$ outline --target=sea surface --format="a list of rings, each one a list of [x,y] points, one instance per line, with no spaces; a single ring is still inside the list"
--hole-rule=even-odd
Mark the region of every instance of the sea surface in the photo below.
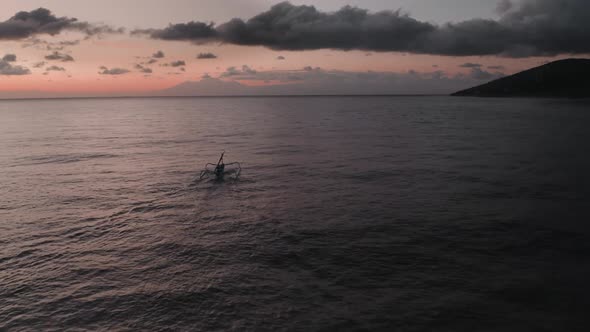
[[[586,331],[590,329],[590,102],[570,100],[492,99],[437,97],[284,97],[276,98],[171,98],[36,100],[0,101],[0,331],[114,330],[119,331]],[[240,178],[198,180],[205,163],[215,163],[224,150],[226,163],[241,162]]]

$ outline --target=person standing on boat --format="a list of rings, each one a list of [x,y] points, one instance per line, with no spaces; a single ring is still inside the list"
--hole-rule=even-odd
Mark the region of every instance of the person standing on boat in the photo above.
[[[216,167],[215,168],[214,172],[216,176],[218,179],[223,178],[225,165],[224,165],[223,161],[223,157],[225,152],[224,151],[221,155],[221,156]]]

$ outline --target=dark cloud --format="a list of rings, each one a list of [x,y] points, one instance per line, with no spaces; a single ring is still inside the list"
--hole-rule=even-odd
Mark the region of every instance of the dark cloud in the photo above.
[[[85,22],[79,22],[76,18],[60,17],[55,16],[48,10],[44,8],[39,8],[29,12],[23,11],[19,12],[7,20],[0,23],[0,39],[11,40],[23,39],[29,37],[39,34],[57,35],[65,30],[72,30],[81,32],[87,34],[88,36],[105,33],[121,33],[125,31],[121,28],[119,29],[104,25],[96,25]]]
[[[197,59],[215,59],[218,57],[215,54],[208,52],[204,53],[200,53],[197,55]]]
[[[104,75],[120,75],[129,73],[130,71],[126,69],[120,68],[112,68],[110,69],[104,66],[102,66],[101,65],[99,74]]]
[[[162,58],[166,57],[165,56],[164,52],[163,52],[160,50],[159,50],[153,54],[152,57],[153,58],[158,58],[156,59]]]
[[[486,67],[489,69],[498,70],[503,70],[506,68],[503,66],[498,65],[494,66],[490,66]]]
[[[69,62],[74,61],[74,58],[70,55],[58,52],[59,51],[54,51],[52,54],[45,56],[45,59],[48,60],[55,60],[65,62]]]
[[[284,60],[287,59],[283,56],[279,56],[278,55],[277,60]]]
[[[27,68],[20,66],[14,66],[10,63],[9,62],[4,60],[0,60],[0,75],[10,76],[15,75],[26,75],[31,74],[30,70]]]
[[[52,71],[65,71],[65,68],[53,65],[54,66],[47,67],[46,70],[47,72]]]
[[[54,35],[76,23],[77,20],[73,18],[61,17],[59,18],[55,16],[48,10],[43,8],[41,8],[28,12],[21,11],[6,21],[0,23],[0,39],[20,39],[28,37],[35,34],[47,34]]]
[[[587,0],[523,0],[516,4],[512,4],[503,8],[507,11],[502,14],[499,20],[486,20],[478,19],[445,25],[429,36],[426,49],[430,51],[441,50],[440,54],[457,55],[488,55],[493,54],[514,57],[520,57],[563,54],[568,53],[590,53],[590,45],[587,41],[590,36],[590,12]]]
[[[139,72],[149,74],[153,72],[154,71],[150,68],[144,66],[140,64],[136,64],[135,67]]]
[[[391,51],[402,51],[411,47],[415,37],[425,34],[435,29],[432,24],[420,22],[398,11],[385,11],[377,13],[370,13],[366,10],[354,7],[346,6],[336,12],[330,13],[321,12],[312,6],[296,6],[284,1],[274,6],[268,11],[260,14],[246,21],[235,19],[218,26],[217,30],[221,39],[226,42],[242,45],[263,45],[273,49],[292,50],[301,50],[327,48],[347,50],[357,49]]]
[[[325,49],[381,51],[390,51],[457,56],[496,55],[515,57],[534,55],[553,55],[563,53],[590,53],[590,9],[587,0],[523,0],[517,4],[507,1],[501,2],[499,8],[501,12],[498,20],[476,19],[440,25],[419,21],[399,11],[382,11],[373,13],[363,9],[347,6],[335,12],[322,12],[311,6],[298,6],[285,2],[280,3],[246,21],[237,18],[216,26],[210,23],[194,22],[171,25],[164,29],[138,30],[134,32],[148,34],[151,38],[169,40],[184,40],[199,43],[215,41],[240,45],[264,46],[275,50],[302,50]]]
[[[147,61],[146,64],[152,64],[157,62],[159,60],[153,59],[151,59]]]
[[[193,22],[177,24],[172,24],[163,29],[150,29],[136,30],[132,31],[132,34],[148,34],[152,39],[175,40],[202,41],[217,37],[217,32],[214,28],[214,23]]]
[[[460,66],[460,67],[465,68],[479,68],[483,66],[481,64],[471,63],[465,63],[461,65]]]
[[[34,64],[33,63],[33,68],[39,68],[43,67],[46,63],[45,61],[40,61],[42,62],[38,62]]]
[[[168,64],[169,66],[174,67],[179,67],[184,66],[186,65],[185,61],[181,60],[177,60],[179,61],[174,61]]]
[[[16,62],[17,58],[15,54],[6,54],[2,59],[3,61],[8,62]]]

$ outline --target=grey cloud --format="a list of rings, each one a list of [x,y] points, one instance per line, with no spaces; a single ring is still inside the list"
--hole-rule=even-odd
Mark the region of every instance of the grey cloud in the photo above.
[[[200,53],[197,55],[197,59],[215,59],[218,57],[215,54],[208,52],[204,53]]]
[[[241,74],[241,72],[233,66],[232,67],[228,67],[227,70],[220,75],[221,77],[225,77],[236,76]]]
[[[0,75],[10,76],[15,75],[26,75],[31,74],[30,70],[27,68],[20,66],[14,66],[10,63],[4,60],[0,60]]]
[[[44,45],[48,44],[48,42],[39,38],[35,37],[31,37],[27,39],[26,39],[22,45],[20,45],[24,48],[30,47],[34,47],[41,48],[40,45]]]
[[[43,67],[46,63],[45,61],[40,61],[42,62],[38,62],[34,64],[33,63],[33,68],[39,68]]]
[[[314,68],[311,66],[306,66],[302,69],[305,71],[311,72],[312,71],[321,71],[321,68],[320,67],[316,67]]]
[[[69,62],[74,61],[74,58],[70,55],[58,52],[59,51],[54,51],[52,54],[45,56],[45,59],[48,60],[56,60],[64,62]]]
[[[250,76],[258,74],[257,73],[257,71],[251,68],[247,65],[243,65],[241,69],[239,69],[233,66],[227,68],[226,71],[221,74],[220,77],[245,76],[246,75]]]
[[[99,74],[104,75],[120,75],[129,73],[130,71],[126,69],[120,68],[112,68],[110,69],[104,66],[102,66],[100,67],[101,71],[100,70]]]
[[[165,56],[164,52],[163,52],[160,50],[159,50],[153,54],[152,57],[153,58],[164,58]]]
[[[184,66],[186,65],[185,61],[181,60],[177,60],[179,61],[174,61],[170,63],[169,62],[169,66],[174,67],[179,67]]]
[[[37,48],[35,49],[54,51],[59,51],[63,50],[67,47],[78,45],[80,42],[80,40],[63,41],[55,42],[51,42],[35,37],[27,38],[22,45],[23,48],[32,47]]]
[[[469,77],[476,80],[491,80],[500,78],[504,76],[502,73],[494,73],[488,72],[479,68],[472,68],[471,73],[470,72]]]
[[[139,72],[148,74],[153,72],[151,68],[145,67],[140,64],[136,64],[135,67]]]
[[[512,4],[511,0],[500,0],[497,5],[496,8],[496,12],[499,14],[503,14],[509,11],[509,10],[513,8],[513,4]]]
[[[279,56],[278,55],[277,60],[284,60],[287,59],[283,56]]]
[[[497,66],[490,66],[486,67],[489,69],[498,70],[503,70],[506,68],[503,66],[495,65]]]
[[[213,41],[241,45],[263,46],[277,50],[304,50],[323,49],[387,51],[458,56],[495,55],[518,57],[533,55],[553,55],[563,53],[590,53],[590,10],[587,0],[523,0],[517,4],[507,1],[502,2],[499,7],[501,13],[499,19],[475,19],[440,25],[419,21],[399,11],[382,11],[373,13],[363,9],[347,6],[335,12],[322,12],[311,6],[298,6],[285,2],[275,5],[268,10],[245,21],[237,18],[216,26],[211,23],[193,22],[171,25],[164,29],[141,30],[135,33],[147,33],[151,38],[169,40],[184,40],[199,43]]]
[[[277,81],[285,83],[306,81],[306,83],[349,80],[361,80],[367,82],[381,79],[385,77],[414,77],[423,79],[432,78],[442,78],[447,76],[441,71],[432,73],[422,73],[412,70],[405,74],[393,73],[382,73],[370,71],[366,72],[327,71],[322,70],[318,67],[313,67],[309,66],[299,70],[284,70],[254,71],[248,66],[244,65],[241,70],[235,67],[229,67],[225,72],[220,75],[220,78],[229,79],[236,81],[248,80],[266,82]]]
[[[71,29],[80,31],[86,34],[88,37],[96,35],[111,34],[121,34],[125,33],[125,29],[121,27],[117,28],[106,25],[100,24],[93,24],[86,22],[80,22],[72,25]]]
[[[465,68],[479,68],[483,66],[481,64],[471,63],[465,63],[461,65],[460,66],[460,67]]]
[[[39,8],[29,12],[23,11],[17,13],[6,21],[0,22],[0,39],[9,40],[13,40],[22,39],[39,34],[57,35],[65,30],[71,30],[83,32],[88,35],[92,35],[104,33],[122,33],[124,29],[118,29],[103,25],[97,25],[86,22],[79,22],[76,18],[62,17],[58,17],[54,15],[48,10],[44,8]]]
[[[8,62],[16,62],[17,58],[15,54],[6,54],[2,59],[3,61]]]
[[[467,75],[457,75],[451,76],[442,71],[402,73],[386,72],[354,72],[330,70],[281,70],[259,71],[254,75],[245,73],[241,70],[233,68],[231,77],[213,78],[209,76],[205,77],[200,82],[186,82],[178,86],[179,89],[174,89],[174,94],[200,95],[223,94],[347,94],[405,94],[428,93],[450,93],[462,87],[467,87],[482,83],[481,79],[475,79]],[[280,84],[261,86],[249,86],[238,83],[245,80],[263,82],[280,82]],[[204,91],[199,88],[210,87]],[[234,90],[238,86],[240,90]]]
[[[65,68],[53,65],[54,66],[47,67],[46,70],[47,72],[52,71],[65,71]]]
[[[60,41],[59,43],[60,45],[69,46],[74,46],[79,44],[80,42],[80,40],[72,40],[70,41]]]

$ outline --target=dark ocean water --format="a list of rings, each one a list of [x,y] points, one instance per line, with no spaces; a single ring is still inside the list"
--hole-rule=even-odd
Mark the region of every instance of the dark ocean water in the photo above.
[[[0,331],[43,330],[316,331],[588,331],[590,300],[590,105],[588,101],[432,97],[200,98],[0,101]],[[204,163],[216,161],[220,152],[226,150],[226,162],[242,162],[242,176],[236,181],[197,180]]]

